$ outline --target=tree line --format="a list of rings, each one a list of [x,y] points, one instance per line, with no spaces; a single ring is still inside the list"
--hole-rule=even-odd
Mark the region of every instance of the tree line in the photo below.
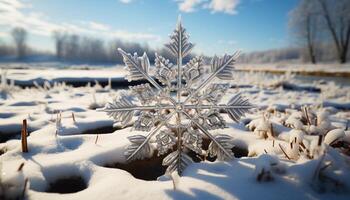
[[[128,42],[117,39],[109,41],[105,41],[101,39],[93,37],[83,36],[62,31],[53,31],[52,36],[55,46],[55,56],[58,61],[80,62],[93,63],[123,63],[123,58],[116,50],[121,47],[124,51],[132,53],[136,52],[140,56],[146,51],[150,61],[153,62],[155,58],[155,52],[167,58],[174,62],[176,61],[167,49],[163,48],[157,49],[150,48],[147,44],[142,44],[135,42]],[[34,53],[38,53],[28,47],[27,42],[27,32],[24,28],[15,27],[11,32],[15,46],[0,45],[0,56],[12,55],[16,55],[18,60],[22,60],[26,58],[26,56]],[[183,60],[185,62],[196,55],[192,54]]]
[[[315,63],[322,60],[326,53],[332,54],[340,63],[344,63],[348,61],[349,53],[350,31],[350,0],[300,0],[299,4],[291,11],[289,18],[289,23],[291,30],[297,41],[304,47],[304,50],[310,62]]]
[[[280,49],[270,50],[259,52],[244,53],[239,59],[240,62],[251,63],[262,63],[286,61],[307,62],[315,63],[320,62],[332,62],[337,61],[341,63],[347,62],[350,55],[349,49],[350,37],[350,0],[300,0],[296,7],[289,13],[289,26],[293,43],[299,45]],[[105,41],[98,38],[83,36],[62,31],[54,31],[52,35],[55,45],[55,53],[58,61],[73,61],[93,63],[93,62],[116,63],[122,63],[122,59],[121,55],[117,54],[117,48],[121,48],[128,52],[136,52],[140,55],[146,52],[152,62],[156,52],[168,58],[172,57],[166,49],[152,49],[146,44],[142,44],[134,42],[127,42],[117,39],[109,41]],[[17,55],[17,59],[23,59],[29,54],[35,53],[36,51],[28,47],[27,42],[28,34],[26,30],[16,26],[11,33],[15,46],[0,44],[0,56],[13,55]]]

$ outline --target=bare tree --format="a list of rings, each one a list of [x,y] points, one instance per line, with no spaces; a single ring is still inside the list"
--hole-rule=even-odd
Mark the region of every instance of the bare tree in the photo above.
[[[345,63],[347,60],[347,55],[349,47],[350,33],[350,0],[318,0],[321,10],[321,14],[325,22],[326,27],[330,33],[336,49],[338,59],[340,63]]]
[[[65,53],[67,58],[72,60],[73,59],[79,59],[79,55],[80,51],[79,48],[80,40],[80,36],[75,34],[71,34],[73,35],[69,35],[65,41]]]
[[[65,37],[66,39],[66,34],[60,31],[54,31],[53,33],[53,37],[55,41],[56,55],[58,59],[62,59],[63,57],[64,43]]]
[[[26,43],[27,37],[27,31],[23,28],[17,27],[12,30],[12,36],[14,40],[16,46],[18,59],[21,59],[25,57],[26,55],[27,47]]]
[[[297,7],[290,13],[289,20],[289,25],[292,30],[293,34],[297,36],[298,40],[300,39],[306,47],[311,62],[315,64],[316,62],[316,47],[317,41],[319,34],[319,12],[316,5],[314,0],[301,0]]]

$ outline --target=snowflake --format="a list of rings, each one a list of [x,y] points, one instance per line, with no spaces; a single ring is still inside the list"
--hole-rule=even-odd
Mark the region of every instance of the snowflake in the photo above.
[[[225,110],[231,119],[237,122],[252,106],[237,93],[227,104],[219,104],[230,84],[210,84],[215,77],[224,80],[232,79],[235,61],[238,56],[238,53],[221,57],[214,56],[211,65],[211,69],[208,74],[204,74],[203,59],[199,57],[192,58],[185,66],[182,61],[191,51],[194,45],[189,42],[189,38],[179,19],[177,25],[171,37],[170,43],[165,45],[177,61],[176,65],[172,64],[169,60],[157,54],[155,56],[155,77],[150,76],[150,63],[146,53],[139,57],[136,52],[133,56],[119,49],[128,72],[127,81],[146,80],[150,83],[138,85],[130,88],[132,96],[125,95],[106,105],[102,110],[125,126],[132,120],[133,116],[137,116],[134,126],[135,130],[150,132],[146,135],[136,135],[128,137],[131,143],[126,149],[124,154],[127,160],[142,159],[151,155],[155,146],[159,156],[169,153],[163,160],[163,165],[168,166],[166,173],[169,174],[176,171],[181,175],[185,168],[194,161],[187,155],[190,150],[202,156],[216,156],[218,160],[228,160],[233,157],[231,139],[228,135],[221,134],[214,136],[208,131],[223,128],[226,124],[219,110]],[[210,140],[208,151],[202,150],[202,142],[204,136]],[[152,142],[157,144],[152,146]]]

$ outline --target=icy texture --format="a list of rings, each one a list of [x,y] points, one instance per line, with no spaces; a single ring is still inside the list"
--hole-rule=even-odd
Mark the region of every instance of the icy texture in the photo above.
[[[132,144],[127,147],[125,154],[127,160],[142,159],[150,156],[151,148],[150,140],[154,137],[156,138],[158,155],[162,155],[172,151],[163,159],[163,165],[168,167],[166,173],[170,174],[175,171],[180,175],[193,161],[186,153],[190,150],[200,155],[216,156],[220,160],[230,160],[233,156],[230,148],[234,147],[230,143],[231,138],[227,135],[219,135],[214,137],[208,130],[212,130],[225,128],[226,121],[220,115],[220,109],[225,110],[233,121],[237,121],[253,106],[238,94],[232,97],[227,104],[218,104],[228,89],[228,84],[209,84],[216,77],[223,80],[232,79],[235,61],[239,53],[220,57],[214,56],[211,63],[211,71],[208,77],[204,77],[202,58],[196,57],[183,66],[182,59],[191,52],[194,45],[190,41],[185,29],[179,20],[176,28],[170,37],[171,41],[165,45],[177,61],[176,66],[161,56],[156,54],[155,64],[156,68],[156,77],[164,86],[159,85],[150,75],[150,63],[146,53],[139,57],[136,52],[133,56],[122,49],[118,49],[123,58],[128,75],[126,77],[128,81],[146,80],[157,90],[155,91],[148,83],[129,88],[142,105],[135,104],[130,96],[123,96],[106,105],[102,110],[125,126],[138,111],[139,116],[134,126],[135,130],[149,132],[147,136],[137,135],[128,138]],[[202,153],[202,137],[208,137],[211,142],[207,153]],[[172,97],[172,92],[176,92],[176,97]],[[200,91],[209,85],[204,92]]]

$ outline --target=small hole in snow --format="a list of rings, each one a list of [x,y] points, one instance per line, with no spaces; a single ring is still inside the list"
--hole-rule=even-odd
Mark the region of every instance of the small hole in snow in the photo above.
[[[20,139],[20,135],[17,133],[19,132],[20,134],[20,129],[18,132],[11,132],[7,133],[8,132],[1,132],[0,130],[0,143],[4,143],[8,141],[8,140],[15,139]]]
[[[165,156],[157,156],[157,152],[155,152],[153,156],[149,158],[141,160],[137,160],[131,161],[127,163],[117,163],[109,164],[105,165],[105,167],[112,168],[116,168],[124,170],[128,172],[134,176],[135,178],[149,181],[152,180],[157,180],[158,177],[164,175],[166,168],[167,167],[162,165],[162,161]]]
[[[240,148],[236,146],[235,146],[231,149],[234,154],[234,155],[236,158],[247,157],[248,155],[248,150],[243,148]]]
[[[83,141],[81,138],[74,138],[74,140],[73,140],[69,138],[62,138],[60,141],[61,144],[66,148],[70,150],[74,150],[78,148],[78,147],[82,145]]]
[[[162,165],[162,161],[167,154],[158,157],[156,151],[152,157],[140,160],[136,160],[125,163],[117,163],[107,164],[103,167],[111,168],[115,168],[127,171],[135,177],[135,178],[149,181],[150,180],[157,180],[158,177],[162,176],[165,172],[167,167]],[[233,147],[232,151],[237,158],[243,157],[248,155],[248,150],[243,148]],[[198,156],[194,151],[189,151],[188,154],[194,162],[200,162],[205,158],[202,156]],[[204,137],[202,143],[202,148],[207,151],[210,141],[210,140]],[[208,156],[206,159],[208,161],[214,162],[217,156],[213,157]]]
[[[60,179],[59,179],[52,183],[50,183],[50,187],[49,188],[46,192],[51,193],[59,193],[63,194],[68,193],[73,193],[81,191],[87,188],[87,184],[85,182],[82,177],[78,176],[74,176],[66,178]]]
[[[0,156],[5,153],[6,153],[7,149],[6,148],[2,148],[1,150],[0,148]]]

